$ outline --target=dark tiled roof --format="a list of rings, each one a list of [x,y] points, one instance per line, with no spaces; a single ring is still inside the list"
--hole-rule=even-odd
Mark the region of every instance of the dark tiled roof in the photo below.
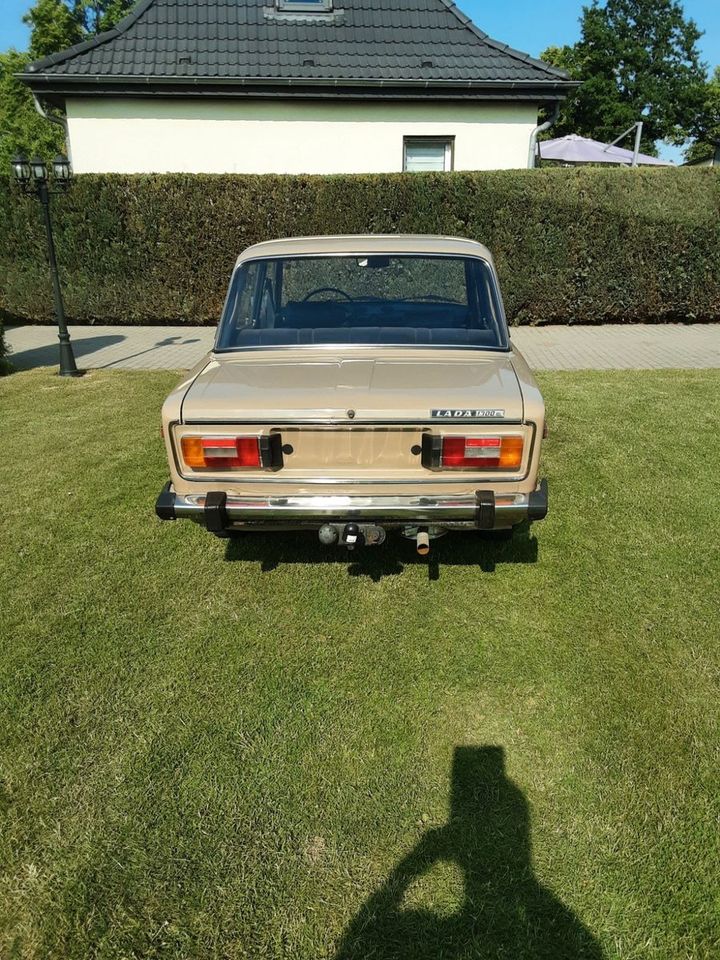
[[[449,0],[335,0],[333,14],[281,15],[274,10],[273,0],[142,0],[131,14],[113,30],[78,46],[33,64],[24,77],[31,85],[41,77],[69,82],[92,78],[174,80],[180,83],[265,81],[276,84],[297,81],[308,83],[364,81],[442,83],[565,86],[566,74],[487,37]]]

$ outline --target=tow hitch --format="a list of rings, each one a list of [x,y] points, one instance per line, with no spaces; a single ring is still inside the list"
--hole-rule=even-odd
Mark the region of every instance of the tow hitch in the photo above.
[[[320,542],[328,546],[337,545],[344,546],[350,551],[359,546],[378,546],[385,542],[386,534],[384,528],[374,524],[368,524],[349,522],[345,524],[332,523],[323,525],[318,532]]]

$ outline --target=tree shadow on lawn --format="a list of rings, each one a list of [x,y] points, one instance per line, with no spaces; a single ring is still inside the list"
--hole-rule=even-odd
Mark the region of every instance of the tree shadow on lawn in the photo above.
[[[439,580],[441,565],[455,565],[478,566],[484,572],[493,574],[498,564],[535,563],[538,557],[537,539],[530,535],[530,525],[524,524],[516,528],[513,538],[508,541],[500,541],[474,531],[452,531],[443,537],[432,541],[430,557],[421,557],[416,553],[413,541],[404,539],[398,534],[391,534],[381,547],[361,547],[352,552],[341,546],[327,547],[319,543],[316,532],[262,532],[241,534],[228,540],[225,561],[259,561],[263,572],[270,572],[284,563],[321,564],[347,564],[349,576],[366,576],[376,582],[384,577],[402,574],[406,566],[427,566],[429,580]]]
[[[604,954],[596,940],[575,915],[535,878],[532,866],[528,804],[521,790],[505,775],[503,749],[499,747],[456,747],[453,761],[450,814],[446,825],[428,831],[360,910],[344,932],[334,960],[458,960],[462,958],[481,960],[602,960]],[[412,888],[438,864],[454,864],[462,875],[463,889],[459,910],[443,916],[417,904]]]

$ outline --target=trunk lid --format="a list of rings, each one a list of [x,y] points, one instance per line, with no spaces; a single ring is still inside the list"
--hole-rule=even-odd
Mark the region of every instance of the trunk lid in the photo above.
[[[464,419],[453,411],[493,411],[495,415],[484,419],[520,422],[523,418],[522,394],[509,356],[504,353],[471,357],[385,358],[290,357],[281,359],[247,356],[212,361],[191,385],[183,401],[182,418],[185,423],[214,423],[238,421],[301,425],[303,421],[338,420],[358,425],[370,421],[417,422],[434,420],[433,411],[442,411],[451,418]]]

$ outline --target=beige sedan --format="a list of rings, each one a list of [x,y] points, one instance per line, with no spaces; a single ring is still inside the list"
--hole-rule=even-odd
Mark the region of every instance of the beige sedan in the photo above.
[[[546,418],[541,394],[524,359],[511,344],[491,254],[483,245],[463,239],[426,236],[347,236],[275,240],[247,248],[237,261],[213,349],[168,397],[161,412],[171,478],[157,499],[156,514],[163,520],[189,518],[221,537],[243,532],[315,528],[322,542],[349,547],[380,544],[391,527],[416,541],[419,553],[428,553],[430,540],[453,529],[504,530],[546,517],[548,484],[537,479]]]

